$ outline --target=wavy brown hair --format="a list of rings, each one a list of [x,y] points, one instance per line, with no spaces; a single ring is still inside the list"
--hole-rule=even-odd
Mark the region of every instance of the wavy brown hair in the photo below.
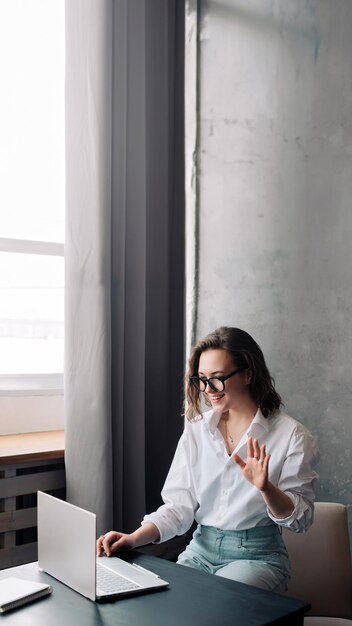
[[[274,380],[271,376],[265,362],[263,353],[259,346],[249,334],[241,329],[230,327],[220,327],[206,336],[195,345],[189,359],[185,380],[186,418],[191,421],[202,416],[200,398],[202,393],[191,384],[190,377],[198,375],[200,355],[207,350],[214,349],[223,349],[230,353],[235,368],[249,369],[251,375],[249,386],[250,395],[257,404],[265,417],[275,414],[281,407],[282,401],[274,386]],[[205,402],[210,406],[209,401]]]

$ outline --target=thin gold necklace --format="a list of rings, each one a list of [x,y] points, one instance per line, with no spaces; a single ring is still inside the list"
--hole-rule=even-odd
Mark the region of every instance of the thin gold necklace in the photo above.
[[[226,439],[228,442],[229,440],[232,445],[234,444],[234,439],[232,435],[228,431],[227,425],[227,421],[225,421],[225,433]],[[247,425],[244,429],[235,435],[235,437],[240,438],[247,428]]]

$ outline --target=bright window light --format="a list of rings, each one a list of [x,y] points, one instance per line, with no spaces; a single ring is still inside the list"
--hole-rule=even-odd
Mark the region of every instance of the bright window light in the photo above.
[[[0,0],[0,11],[0,219],[0,375],[21,375],[63,373],[64,270],[63,246],[64,240],[65,190],[65,148],[64,85],[65,77],[64,0]]]

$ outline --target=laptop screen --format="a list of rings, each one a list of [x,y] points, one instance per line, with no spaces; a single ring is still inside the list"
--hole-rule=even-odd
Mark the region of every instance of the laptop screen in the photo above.
[[[95,566],[96,560],[95,550],[96,532],[96,516],[92,513],[39,491],[38,496],[38,559],[39,567],[49,574],[90,599],[95,600],[96,592]]]

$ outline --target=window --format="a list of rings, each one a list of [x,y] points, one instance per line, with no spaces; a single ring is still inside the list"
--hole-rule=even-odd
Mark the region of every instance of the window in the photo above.
[[[2,0],[0,4],[0,72],[1,78],[0,125],[0,393],[4,396],[62,393],[64,329],[64,256],[65,152],[64,87],[65,73],[64,0]]]

